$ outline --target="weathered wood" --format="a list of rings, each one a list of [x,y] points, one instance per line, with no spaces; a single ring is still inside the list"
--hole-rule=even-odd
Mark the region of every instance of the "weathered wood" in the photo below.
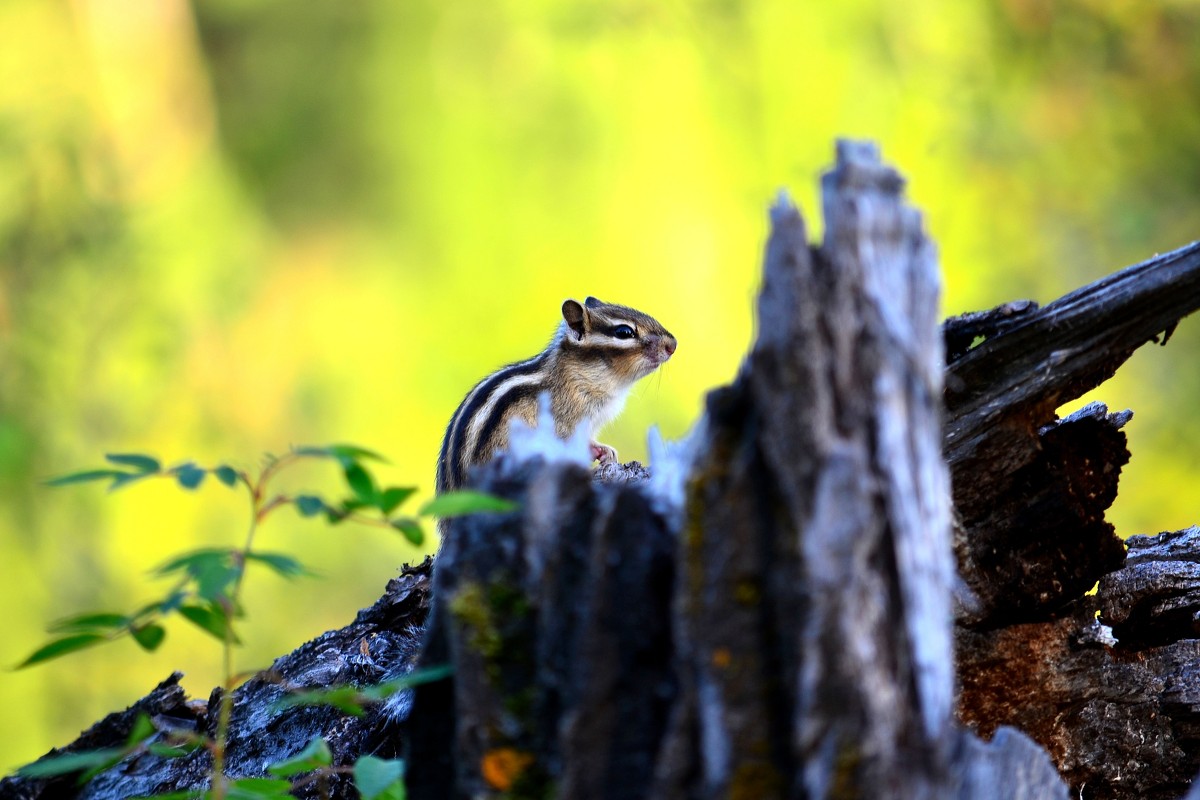
[[[681,568],[688,570],[677,590],[685,678],[696,686],[698,736],[723,756],[698,760],[705,794],[738,793],[749,769],[766,796],[822,795],[837,785],[866,796],[917,796],[936,791],[946,777],[945,736],[951,701],[948,593],[951,577],[945,471],[939,453],[940,349],[935,316],[938,292],[936,263],[917,214],[901,202],[902,179],[870,148],[841,146],[836,169],[825,178],[826,237],[821,249],[809,249],[799,213],[786,202],[775,206],[759,306],[759,338],[736,384],[709,402],[706,446],[697,462],[684,525]]]
[[[1019,300],[1005,303],[985,311],[965,313],[945,320],[942,326],[945,350],[946,364],[953,364],[983,340],[1013,328],[1020,321],[1021,317],[1038,310],[1038,304],[1031,300]]]
[[[961,619],[977,626],[1046,618],[1120,564],[1124,549],[1103,514],[1115,496],[1120,469],[1128,460],[1124,436],[1118,430],[1126,417],[1079,419],[1057,424],[1054,409],[1105,381],[1134,351],[1200,307],[1200,243],[1194,243],[1096,281],[1039,309],[1026,301],[946,322],[945,331],[952,355],[962,353],[947,365],[945,450],[951,470],[956,516],[955,553],[970,593],[962,598]],[[968,338],[982,335],[987,338],[964,351]]]
[[[959,621],[980,627],[1045,618],[1087,591],[1103,574],[1122,565],[1125,549],[1103,514],[1116,497],[1120,471],[1129,459],[1123,427],[1131,412],[1110,413],[1102,403],[1094,403],[1064,419],[1020,432],[1010,429],[996,433],[1011,450],[1033,448],[1032,458],[1011,472],[994,475],[995,482],[976,483],[974,468],[969,462],[950,462],[954,479],[957,519],[955,546],[960,572],[970,589],[969,598],[960,609]]]
[[[555,464],[523,465],[512,470],[503,460],[477,474],[488,491],[520,501],[521,514],[483,515],[454,520],[445,538],[435,577],[435,603],[426,655],[429,664],[448,660],[455,665],[454,679],[418,689],[410,725],[408,794],[414,798],[487,797],[513,790],[519,796],[542,796],[554,785],[565,798],[616,798],[642,796],[652,776],[654,750],[665,726],[675,683],[669,629],[674,539],[641,490],[623,483],[596,485],[586,469]]]
[[[1019,730],[1001,726],[987,743],[971,735],[959,736],[959,750],[954,757],[956,785],[952,796],[964,800],[999,800],[1003,798],[1020,798],[1026,800],[1067,800],[1071,796],[1045,751],[1035,742]]]
[[[1155,547],[1142,537],[1130,538],[1131,560],[1103,515],[1116,496],[1120,470],[1129,457],[1122,428],[1132,413],[1110,414],[1102,404],[1093,404],[1063,420],[1053,419],[1053,408],[1105,380],[1138,347],[1200,306],[1200,245],[1194,244],[1104,278],[1041,309],[1026,301],[947,322],[943,329],[953,358],[947,369],[947,454],[951,468],[957,517],[955,551],[967,590],[961,593],[957,642],[961,718],[986,737],[999,725],[1015,725],[1046,747],[1075,792],[1086,798],[1177,798],[1200,765],[1195,698],[1200,698],[1200,676],[1181,667],[1195,658],[1196,608],[1187,557],[1166,558],[1163,553],[1187,551],[1192,536],[1165,533]],[[1103,624],[1112,625],[1118,641],[1096,633],[1095,600],[1079,598],[1099,579]]]
[[[85,731],[73,742],[65,747],[52,750],[48,755],[74,753],[122,745],[127,739],[137,718],[144,714],[154,719],[167,720],[175,727],[185,728],[197,726],[204,716],[190,705],[179,681],[183,676],[177,671],[163,681],[144,697],[123,711],[111,713]],[[28,779],[16,776],[7,777],[0,781],[0,797],[10,800],[38,800],[42,798],[71,797],[77,793],[76,776],[72,775],[49,779]]]
[[[1200,658],[1200,641],[1191,638],[1140,651],[1110,644],[1112,640],[1096,632],[1096,598],[1078,600],[1064,616],[1052,621],[1014,625],[986,632],[958,628],[961,687],[959,716],[983,736],[989,736],[1001,724],[1019,728],[1045,747],[1075,796],[1091,799],[1116,798],[1168,799],[1180,797],[1200,766],[1200,682],[1196,673]]]
[[[1126,540],[1129,551],[1123,567],[1101,579],[1098,592],[1103,617],[1124,647],[1139,648],[1200,637],[1200,527],[1194,526],[1184,530],[1152,536],[1133,536]]]
[[[947,447],[951,460],[988,442],[989,432],[1016,415],[1052,418],[1055,407],[1105,381],[1141,345],[1168,336],[1180,320],[1200,307],[1200,241],[1132,266],[1087,285],[1043,307],[1019,315],[1002,333],[985,340],[948,366],[946,404],[954,424],[947,431]]]

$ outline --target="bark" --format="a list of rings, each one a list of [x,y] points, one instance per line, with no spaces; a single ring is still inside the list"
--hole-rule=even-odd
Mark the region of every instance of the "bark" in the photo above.
[[[772,210],[756,341],[733,385],[713,391],[691,438],[675,448],[658,447],[652,475],[639,465],[590,471],[546,458],[503,457],[471,476],[476,486],[519,502],[518,511],[451,521],[436,565],[408,569],[351,625],[307,644],[237,690],[230,772],[252,775],[323,734],[342,765],[363,754],[407,757],[409,796],[416,798],[1067,798],[1180,797],[1200,766],[1200,551],[1198,529],[1129,540],[1130,555],[1104,518],[1129,455],[1122,427],[1131,416],[1096,403],[1062,420],[1054,409],[1108,378],[1133,351],[1200,306],[1200,243],[1136,265],[1042,307],[1023,300],[937,324],[937,260],[918,213],[902,200],[903,181],[871,145],[843,142],[823,186],[825,240],[812,247],[799,212],[783,197]],[[109,798],[203,784],[208,761],[199,754],[170,762],[146,756],[120,764],[84,788],[12,778],[0,783],[0,796]],[[287,687],[376,682],[413,667],[451,663],[455,673],[357,719],[326,708],[272,710]],[[214,717],[167,681],[141,703],[162,721],[211,730]],[[107,718],[71,748],[120,743],[135,714]],[[347,782],[324,787],[329,797],[354,796]]]

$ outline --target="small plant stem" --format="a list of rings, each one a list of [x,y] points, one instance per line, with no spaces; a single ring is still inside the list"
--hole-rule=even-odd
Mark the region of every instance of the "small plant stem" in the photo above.
[[[262,471],[256,484],[251,485],[247,480],[247,484],[251,487],[252,499],[257,513],[261,507],[266,486],[272,477],[283,468],[301,458],[300,454],[288,453],[271,461]]]
[[[233,623],[245,574],[247,556],[251,551],[257,528],[267,511],[279,505],[280,499],[276,498],[268,503],[263,503],[265,484],[271,474],[288,457],[284,457],[274,462],[264,470],[256,484],[247,480],[251,502],[251,519],[243,547],[234,553],[239,569],[229,596],[223,600],[226,618],[225,633],[222,646],[224,679],[218,714],[218,720],[213,749],[212,800],[224,800],[226,791],[225,758],[233,707],[233,693],[236,679],[233,662],[234,635]]]
[[[212,750],[213,754],[213,772],[211,782],[211,797],[215,800],[223,800],[226,793],[226,778],[224,773],[225,763],[225,754],[232,709],[232,692],[227,681],[225,688],[222,692],[218,714],[218,723]],[[226,645],[226,663],[232,659],[228,654],[231,645]]]
[[[315,783],[319,784],[323,797],[328,797],[328,788],[327,783],[329,776],[341,774],[353,774],[353,766],[330,766],[322,767],[309,775],[293,782],[292,792]]]
[[[280,506],[291,502],[291,499],[282,495],[278,495],[270,501],[262,506],[256,513],[256,519],[261,523],[269,513]]]

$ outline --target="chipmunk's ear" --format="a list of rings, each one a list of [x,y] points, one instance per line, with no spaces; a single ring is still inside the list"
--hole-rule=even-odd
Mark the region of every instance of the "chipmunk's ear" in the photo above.
[[[567,299],[562,306],[562,312],[563,318],[569,328],[575,335],[576,339],[581,340],[587,331],[587,316],[583,307],[576,301],[572,299]]]
[[[604,302],[592,296],[588,296],[585,300],[585,306],[590,309],[596,308],[604,304]]]

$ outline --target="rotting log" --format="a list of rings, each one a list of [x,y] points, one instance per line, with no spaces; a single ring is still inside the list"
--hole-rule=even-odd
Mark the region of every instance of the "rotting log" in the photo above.
[[[955,549],[970,594],[963,600],[961,616],[977,626],[1044,618],[1090,588],[1104,574],[1121,566],[1123,546],[1103,514],[1115,498],[1120,470],[1129,456],[1121,429],[1130,413],[1111,415],[1092,413],[1057,421],[1055,409],[1101,384],[1143,343],[1167,339],[1180,319],[1200,307],[1200,242],[1119,271],[1040,308],[1029,301],[1005,304],[989,314],[974,314],[948,321],[944,327],[947,343],[945,449],[951,471],[957,519]]]
[[[1025,300],[935,324],[938,273],[918,215],[901,200],[903,181],[868,144],[840,143],[837,166],[823,181],[826,239],[810,247],[799,212],[784,199],[772,211],[756,342],[734,384],[713,392],[693,436],[648,475],[639,465],[595,471],[550,461],[502,459],[472,475],[476,485],[521,502],[519,512],[454,520],[436,564],[406,570],[353,624],[304,645],[237,690],[229,765],[234,775],[249,775],[324,735],[341,766],[363,754],[407,756],[412,797],[706,798],[711,797],[1167,798],[1180,796],[1200,766],[1199,561],[1195,530],[1132,541],[1130,558],[1104,518],[1128,454],[1122,427],[1130,418],[1096,403],[1061,421],[1054,409],[1111,375],[1131,352],[1200,306],[1200,244],[1116,273],[1044,307]],[[116,797],[204,785],[207,755],[165,761],[146,754],[118,765],[77,792],[69,781],[3,780],[0,797]],[[423,635],[423,663],[453,665],[456,673],[356,719],[331,708],[272,709],[286,689],[381,681],[412,668]],[[214,717],[167,681],[141,702],[161,725],[212,731]],[[70,749],[120,744],[135,716],[127,711],[100,722]],[[353,797],[348,780],[337,777],[301,796]],[[1099,578],[1099,595],[1083,594]]]

